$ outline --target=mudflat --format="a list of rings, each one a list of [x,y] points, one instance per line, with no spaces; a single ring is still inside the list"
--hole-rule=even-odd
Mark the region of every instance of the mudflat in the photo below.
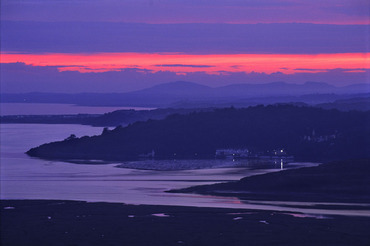
[[[132,205],[127,205],[119,203],[92,203],[77,201],[36,200],[1,200],[1,245],[113,245],[221,245],[370,245],[370,217],[355,217],[345,216],[315,217],[297,213],[236,209],[201,208],[191,207]]]
[[[369,180],[370,172],[370,159],[335,161],[313,167],[309,167],[287,170],[248,177],[244,178],[239,181],[199,186],[195,186],[178,190],[172,190],[168,192],[194,193],[221,196],[230,196],[237,197],[242,200],[292,201],[319,202],[370,203],[370,184]]]

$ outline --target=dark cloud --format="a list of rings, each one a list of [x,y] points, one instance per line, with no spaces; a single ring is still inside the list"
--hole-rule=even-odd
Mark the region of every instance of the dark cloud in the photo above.
[[[2,20],[50,21],[81,21],[85,22],[98,21],[114,21],[144,23],[253,23],[309,22],[328,23],[368,22],[369,11],[369,2],[365,0],[312,0],[308,1],[296,0],[108,0],[104,1],[90,0],[61,0],[57,1],[31,0],[2,0]]]
[[[334,70],[326,69],[317,69],[301,68],[296,68],[292,70],[299,71],[321,71],[323,72],[332,71]],[[338,70],[338,71],[345,72],[357,71],[361,71],[365,72],[369,70],[365,68],[349,68],[347,69],[341,68],[339,69]]]
[[[156,25],[144,24],[111,23],[51,22],[13,22],[3,21],[1,28],[1,51],[12,51],[32,53],[41,53],[45,52],[56,53],[122,52],[145,52],[149,53],[162,52],[204,53],[232,54],[241,53],[290,54],[342,53],[369,52],[368,43],[368,26],[360,25],[326,25],[304,24],[249,24],[245,25],[217,24],[160,24]]]
[[[164,64],[160,65],[155,65],[153,66],[160,67],[187,67],[202,68],[206,68],[213,67],[215,66],[207,65],[193,65],[177,64]]]

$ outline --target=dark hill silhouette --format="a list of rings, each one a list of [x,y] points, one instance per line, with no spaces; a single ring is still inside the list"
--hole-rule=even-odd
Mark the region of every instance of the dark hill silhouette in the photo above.
[[[235,95],[240,96],[247,95],[256,97],[257,96],[267,95],[294,96],[309,94],[328,93],[334,93],[340,90],[336,87],[325,83],[315,82],[307,82],[303,84],[290,84],[283,82],[272,82],[274,83],[260,84],[237,84],[216,88],[220,93],[222,92],[226,95],[230,96],[234,94]]]
[[[354,160],[332,162],[313,167],[294,169],[243,178],[240,181],[201,186],[196,186],[179,190],[174,190],[169,192],[198,193],[203,194],[225,196],[237,196],[242,199],[271,200],[315,201],[346,202],[370,202],[370,182],[368,182],[370,171],[370,159]]]
[[[324,103],[316,105],[318,107],[326,109],[336,109],[344,111],[356,110],[369,111],[370,109],[370,97],[357,97],[355,98],[345,99],[341,100],[337,100],[331,103]]]
[[[168,93],[181,95],[184,94],[184,95],[201,92],[208,92],[213,89],[212,88],[207,86],[198,84],[196,83],[184,81],[178,81],[174,82],[166,83],[154,86],[150,88],[137,91],[137,93],[161,93],[168,92]]]
[[[368,84],[360,84],[341,87],[336,87],[325,83],[313,82],[307,82],[303,84],[290,84],[283,82],[278,82],[263,84],[239,84],[217,87],[210,87],[191,82],[177,81],[158,85],[153,87],[137,91],[124,93],[92,93],[70,94],[44,93],[8,94],[2,94],[1,102],[58,103],[64,103],[91,106],[132,106],[155,107],[168,107],[176,105],[180,107],[187,107],[198,103],[206,107],[221,105],[228,105],[237,104],[241,102],[243,106],[247,106],[254,105],[253,100],[263,104],[294,101],[296,102],[315,103],[325,103],[354,96],[349,94],[363,94],[370,93],[370,88]],[[313,100],[322,94],[319,101]],[[327,97],[328,94],[332,94],[336,98]],[[272,96],[275,101],[270,101]]]
[[[155,152],[155,157],[168,159],[193,158],[214,158],[216,149],[231,148],[248,148],[256,153],[279,148],[285,150],[289,155],[293,155],[299,160],[314,160],[370,157],[370,112],[342,112],[335,110],[325,110],[317,108],[292,106],[293,105],[273,105],[269,106],[259,106],[241,109],[229,108],[205,112],[192,113],[185,115],[171,115],[163,120],[149,120],[145,122],[137,122],[126,127],[118,127],[111,131],[104,131],[102,135],[98,136],[67,139],[63,141],[43,145],[26,152],[31,156],[56,159],[91,159],[120,160],[137,159],[140,155]]]

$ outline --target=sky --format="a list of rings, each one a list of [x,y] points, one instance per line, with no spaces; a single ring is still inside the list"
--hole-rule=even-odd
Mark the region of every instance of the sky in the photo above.
[[[282,81],[299,84],[309,81],[322,82],[338,86],[342,86],[360,83],[370,83],[370,2],[366,0],[313,0],[309,1],[285,0],[87,0],[1,0],[1,93],[46,92],[124,92],[137,90],[172,81],[190,81],[213,87],[241,83],[255,84]]]

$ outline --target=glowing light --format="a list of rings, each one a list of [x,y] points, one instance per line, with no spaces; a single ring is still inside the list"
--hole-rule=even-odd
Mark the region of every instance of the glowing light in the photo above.
[[[136,69],[144,69],[152,73],[163,71],[173,72],[181,75],[192,72],[205,72],[209,74],[226,74],[234,72],[257,72],[269,74],[279,72],[286,74],[303,73],[316,73],[338,68],[347,69],[348,72],[355,71],[361,71],[361,69],[370,69],[369,53],[318,54],[312,55],[305,54],[301,55],[281,54],[213,54],[201,55],[170,53],[107,53],[85,54],[62,54],[58,53],[46,54],[25,54],[3,53],[1,56],[1,63],[7,63],[24,62],[25,64],[37,66],[57,66],[60,71],[77,71],[82,73],[97,72],[118,71],[129,68]]]

